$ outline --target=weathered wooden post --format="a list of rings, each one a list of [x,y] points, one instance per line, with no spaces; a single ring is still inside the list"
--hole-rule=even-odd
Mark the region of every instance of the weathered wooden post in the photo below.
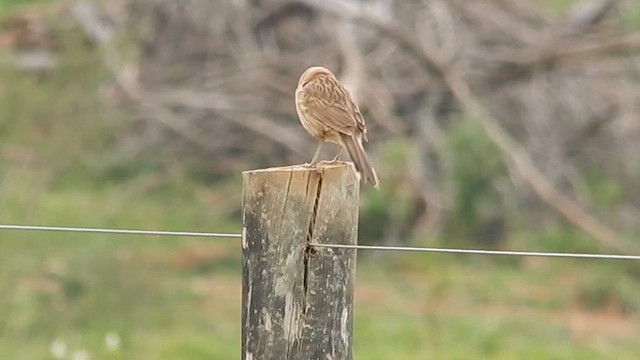
[[[243,172],[243,233],[242,360],[337,359],[352,359],[353,297],[356,251],[351,249],[313,248],[308,243],[356,244],[359,194],[359,182],[350,163],[339,163],[320,167],[296,166]]]

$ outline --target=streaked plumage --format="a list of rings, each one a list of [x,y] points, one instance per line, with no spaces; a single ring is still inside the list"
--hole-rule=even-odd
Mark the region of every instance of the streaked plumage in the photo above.
[[[303,126],[310,135],[320,142],[311,164],[316,164],[322,142],[332,142],[340,146],[336,159],[337,160],[343,148],[347,150],[357,170],[365,180],[377,187],[379,182],[375,171],[371,165],[362,144],[363,139],[367,142],[365,122],[358,107],[347,90],[328,69],[321,67],[311,67],[301,75],[295,95],[296,110]]]

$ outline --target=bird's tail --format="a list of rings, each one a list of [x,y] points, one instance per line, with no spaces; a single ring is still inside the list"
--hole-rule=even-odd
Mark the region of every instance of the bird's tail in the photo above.
[[[340,135],[341,142],[344,146],[349,154],[357,170],[361,175],[365,181],[373,185],[377,188],[379,187],[379,181],[376,173],[374,169],[371,165],[362,144],[361,136],[355,135],[351,136],[344,134]]]

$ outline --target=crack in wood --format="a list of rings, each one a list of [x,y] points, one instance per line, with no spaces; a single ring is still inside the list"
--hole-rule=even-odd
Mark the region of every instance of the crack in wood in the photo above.
[[[306,245],[303,256],[303,314],[306,314],[307,310],[306,301],[307,294],[309,283],[308,285],[309,275],[309,257],[315,253],[314,249],[309,245],[313,239],[315,223],[317,215],[319,201],[321,193],[322,183],[323,177],[323,173],[319,171],[319,177],[316,194],[314,201],[314,205],[309,225],[306,241]]]
[[[287,187],[285,196],[285,200],[283,206],[282,213],[284,214],[288,203],[290,191],[291,191],[291,187],[293,176],[293,172],[291,172],[289,178],[287,185]]]

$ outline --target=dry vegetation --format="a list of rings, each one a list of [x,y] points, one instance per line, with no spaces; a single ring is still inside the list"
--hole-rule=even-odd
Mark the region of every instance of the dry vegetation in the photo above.
[[[485,232],[498,237],[512,213],[542,223],[556,217],[549,208],[611,249],[630,250],[622,235],[638,228],[640,193],[635,186],[640,170],[634,155],[640,151],[639,99],[637,50],[640,45],[640,34],[621,25],[626,2],[614,0],[581,2],[561,16],[551,16],[529,1],[321,1],[218,1],[196,0],[181,2],[155,0],[110,2],[99,9],[87,6],[75,13],[88,32],[105,47],[105,56],[125,97],[141,109],[136,135],[145,146],[192,145],[218,177],[251,166],[276,165],[301,162],[311,156],[313,145],[297,122],[291,97],[298,76],[308,65],[321,64],[336,71],[358,100],[365,113],[372,139],[369,146],[381,170],[387,201],[399,197],[406,203],[402,217],[385,216],[389,228],[401,229],[387,236],[398,238],[407,226],[438,233],[461,224],[452,219],[467,211]],[[124,57],[111,40],[117,33],[136,44],[137,56]],[[477,195],[484,192],[492,194],[485,198]],[[107,15],[113,23],[101,22]]]

